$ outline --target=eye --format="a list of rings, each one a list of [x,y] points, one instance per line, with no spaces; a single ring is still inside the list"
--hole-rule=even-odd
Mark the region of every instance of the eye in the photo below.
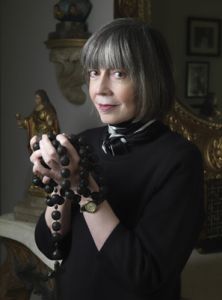
[[[122,70],[113,70],[112,75],[113,73],[113,76],[117,79],[123,79],[127,77],[127,75],[126,71]]]
[[[94,78],[99,75],[99,71],[96,69],[92,69],[94,70],[89,70],[88,73],[90,78]]]

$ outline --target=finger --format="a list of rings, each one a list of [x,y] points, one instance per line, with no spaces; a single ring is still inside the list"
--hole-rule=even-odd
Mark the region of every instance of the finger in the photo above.
[[[43,176],[47,176],[50,177],[50,170],[44,167],[43,166],[40,162],[41,161],[36,161],[34,164],[33,169],[33,173],[36,175],[40,176],[42,178]]]
[[[33,173],[41,178],[45,177],[44,181],[45,179],[47,182],[47,178],[52,179],[58,183],[59,184],[61,180],[61,178],[60,169],[48,169],[43,166],[40,161],[36,161],[33,167]]]
[[[66,148],[71,158],[77,163],[79,162],[79,156],[76,150],[73,145],[69,142],[68,138],[63,134],[60,134],[56,136],[56,139],[59,141],[62,146]]]
[[[37,162],[35,161],[39,161],[39,160],[42,156],[41,150],[37,150],[33,152],[30,157],[30,161],[33,163]]]
[[[42,151],[40,150],[36,150],[35,153],[34,151],[30,157],[30,160],[33,164],[38,163],[40,162],[43,167],[48,169],[50,168],[45,162],[42,157]]]
[[[47,136],[48,135],[43,135],[41,140],[39,143],[40,149],[42,154],[42,158],[47,165],[51,168],[55,168],[57,169],[59,165],[59,159],[56,151],[51,142]]]
[[[42,175],[39,173],[37,168],[36,165],[33,165],[33,170],[32,168],[33,175],[35,175],[39,177],[40,178],[42,178]]]
[[[46,184],[49,183],[50,179],[51,178],[47,176],[43,176],[42,181],[45,185]]]
[[[36,135],[32,137],[30,141],[30,147],[32,150],[33,152],[33,146],[37,141],[38,143],[38,139],[37,135]]]

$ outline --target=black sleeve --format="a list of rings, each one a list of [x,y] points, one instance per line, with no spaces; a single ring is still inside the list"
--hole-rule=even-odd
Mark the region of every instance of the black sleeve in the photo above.
[[[201,155],[197,149],[191,147],[191,151],[185,151],[175,158],[171,158],[171,162],[168,161],[159,171],[156,177],[158,184],[156,192],[148,202],[138,223],[134,229],[130,230],[120,223],[113,231],[104,244],[99,253],[100,258],[109,271],[118,274],[120,282],[132,288],[133,292],[140,293],[142,291],[148,294],[153,292],[158,289],[170,279],[178,277],[190,255],[197,239],[203,223],[204,215],[203,184],[203,172]]]
[[[54,242],[53,244],[52,236],[51,232],[46,223],[45,216],[45,211],[40,217],[36,225],[35,230],[35,240],[36,244],[39,249],[47,258],[52,259],[53,259],[52,254],[55,249]],[[60,240],[59,245],[59,250],[61,251],[63,260],[65,258],[70,248],[71,238],[71,232],[69,232]]]

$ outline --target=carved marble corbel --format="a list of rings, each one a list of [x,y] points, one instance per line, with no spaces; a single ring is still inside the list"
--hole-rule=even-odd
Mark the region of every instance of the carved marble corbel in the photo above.
[[[57,80],[62,93],[66,99],[70,102],[74,104],[82,104],[86,101],[86,96],[82,90],[82,86],[84,82],[83,71],[80,62],[80,56],[81,50],[83,46],[87,39],[56,39],[52,40],[49,40],[45,43],[50,50],[50,61],[55,64]]]

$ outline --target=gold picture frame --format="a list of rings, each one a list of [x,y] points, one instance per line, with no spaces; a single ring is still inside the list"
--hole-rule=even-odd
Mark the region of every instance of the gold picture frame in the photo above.
[[[150,23],[151,21],[151,0],[114,0],[114,18],[126,18],[126,17],[138,19]]]

